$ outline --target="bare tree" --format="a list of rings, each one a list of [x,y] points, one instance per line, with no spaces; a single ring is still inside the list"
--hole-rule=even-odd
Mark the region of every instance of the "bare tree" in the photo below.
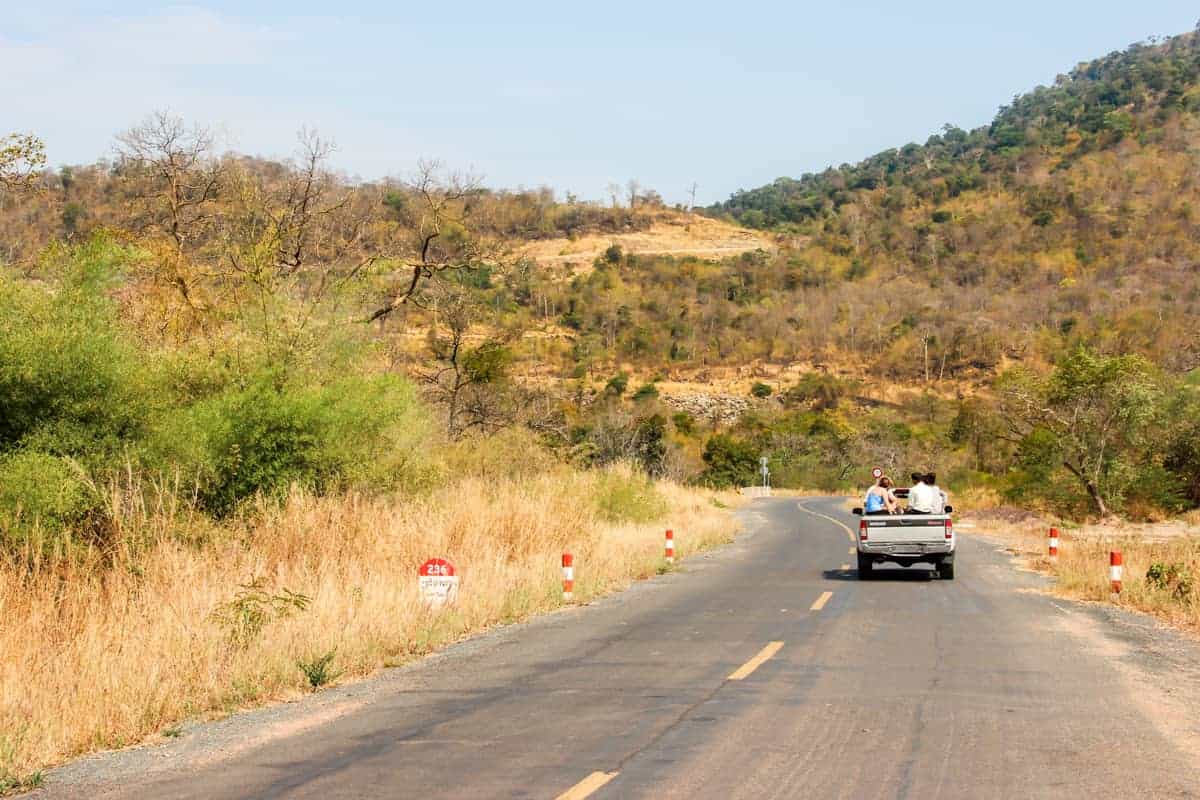
[[[625,190],[629,208],[633,210],[641,196],[642,187],[637,179],[631,179],[626,183]]]
[[[690,213],[695,207],[695,198],[698,187],[698,183],[694,181],[690,186],[689,189],[690,200],[688,209]]]
[[[612,182],[607,185],[606,190],[610,198],[612,208],[617,208],[619,205],[619,198],[622,192],[622,187],[617,182]]]
[[[176,288],[185,305],[193,311],[200,311],[207,305],[196,296],[194,289],[203,276],[195,259],[201,249],[209,244],[216,228],[219,209],[216,201],[226,178],[225,166],[213,153],[214,138],[208,129],[198,126],[188,126],[181,118],[162,111],[151,114],[143,123],[117,136],[118,171],[134,201],[134,226],[160,238],[147,241],[155,251],[158,275]]]
[[[225,176],[223,166],[213,154],[214,139],[210,130],[197,125],[188,127],[182,118],[157,110],[139,125],[119,135],[117,150],[120,172],[131,182],[134,195],[144,202],[147,225],[157,227],[167,234],[181,253],[202,235],[215,212],[214,205]]]
[[[420,164],[416,177],[404,186],[400,201],[394,206],[399,217],[398,240],[389,247],[395,254],[387,254],[405,264],[410,271],[405,280],[392,292],[389,302],[370,315],[368,322],[388,316],[414,298],[423,279],[429,279],[451,269],[476,269],[486,265],[502,265],[508,253],[505,243],[489,227],[484,216],[483,205],[476,202],[484,191],[478,178],[460,173],[446,173],[438,162],[425,161]]]
[[[336,147],[315,132],[305,129],[298,134],[299,150],[279,180],[267,180],[247,169],[231,166],[229,178],[231,200],[221,251],[221,276],[239,309],[254,308],[267,337],[283,336],[285,344],[295,345],[322,304],[369,266],[377,257],[365,241],[370,224],[378,218],[379,197],[367,188],[348,187],[326,165]]]

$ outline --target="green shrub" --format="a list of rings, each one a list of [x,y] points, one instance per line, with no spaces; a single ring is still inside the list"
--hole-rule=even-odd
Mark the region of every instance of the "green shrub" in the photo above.
[[[1152,587],[1161,591],[1170,590],[1175,597],[1180,600],[1185,600],[1191,595],[1194,583],[1192,575],[1184,564],[1179,563],[1167,564],[1156,562],[1151,565],[1147,572],[1146,581]]]
[[[493,481],[505,479],[526,479],[555,470],[562,466],[550,450],[543,446],[535,433],[526,428],[514,426],[489,435],[479,434],[465,437],[448,445],[444,452],[445,467],[450,474],[463,477],[475,477]]]
[[[783,396],[785,404],[789,406],[808,406],[816,410],[830,410],[838,408],[839,404],[849,393],[850,387],[834,376],[818,372],[810,372],[802,375],[795,385],[786,391]]]
[[[19,451],[0,458],[0,542],[10,548],[18,547],[40,535],[56,540],[73,527],[82,524],[98,512],[99,498],[80,473],[80,467],[71,464],[66,458],[33,451]]]
[[[650,399],[654,399],[659,397],[659,391],[654,383],[647,383],[638,388],[633,395],[633,400],[638,401]]]
[[[96,463],[118,453],[141,434],[149,409],[145,362],[127,336],[120,330],[114,306],[102,292],[106,285],[104,277],[127,252],[103,241],[74,249],[57,248],[51,251],[62,277],[55,291],[21,284],[0,275],[0,450],[20,447],[75,457],[86,463]]]
[[[476,383],[496,383],[501,381],[506,377],[507,369],[512,360],[512,352],[500,343],[489,341],[470,351],[463,358],[463,365],[464,371],[470,380]]]
[[[180,468],[186,478],[198,482],[202,507],[217,515],[227,515],[245,500],[258,495],[280,498],[293,484],[316,491],[351,485],[382,488],[413,481],[426,483],[433,470],[421,447],[430,429],[409,382],[395,376],[349,377],[321,386],[278,385],[268,376],[260,376],[251,384],[199,402],[163,420],[149,447],[152,461],[166,469]]]
[[[341,671],[333,669],[333,661],[336,655],[336,648],[322,655],[307,659],[298,660],[297,665],[304,675],[311,689],[315,690],[335,680],[341,675]]]
[[[595,496],[598,510],[603,518],[610,521],[644,523],[661,519],[668,512],[667,500],[657,490],[652,480],[642,474],[619,469],[613,469],[602,473]]]
[[[271,591],[265,578],[259,577],[247,584],[243,584],[232,599],[217,606],[211,616],[212,621],[222,628],[232,644],[238,647],[246,647],[258,637],[267,624],[273,621],[288,618],[307,609],[312,601],[310,597],[284,588],[278,592]]]
[[[695,432],[696,424],[695,418],[689,413],[685,411],[682,411],[672,414],[672,422],[677,432],[682,435],[689,436]]]
[[[707,467],[701,478],[706,483],[717,488],[751,485],[755,483],[758,467],[759,449],[751,443],[739,440],[724,434],[719,434],[710,438],[706,444],[702,457]]]
[[[626,373],[620,373],[610,378],[606,385],[605,392],[618,397],[623,395],[627,388],[629,377]]]
[[[1124,492],[1125,506],[1143,504],[1172,513],[1179,513],[1190,507],[1186,494],[1187,486],[1183,477],[1160,465],[1151,463],[1137,465],[1135,475]]]
[[[760,382],[755,382],[750,391],[751,395],[757,398],[764,399],[768,397],[772,394],[773,390],[770,385]]]

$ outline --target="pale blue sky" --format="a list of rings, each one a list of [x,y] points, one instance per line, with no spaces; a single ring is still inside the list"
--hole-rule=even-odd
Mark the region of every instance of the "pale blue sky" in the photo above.
[[[537,2],[234,2],[227,0],[168,5],[123,0],[14,3],[0,19],[0,131],[29,130],[45,138],[53,163],[84,163],[111,152],[113,135],[159,107],[220,128],[232,149],[268,156],[288,155],[300,126],[315,127],[338,142],[337,167],[365,178],[406,174],[422,156],[481,173],[492,186],[548,186],[599,199],[608,183],[635,178],[678,202],[694,180],[705,203],[777,178],[855,160],[885,148],[923,140],[947,121],[969,128],[988,122],[1000,104],[1084,60],[1150,37],[1194,28],[1200,7],[1185,2],[1065,2],[1018,0],[980,4],[958,0],[847,0],[817,4],[750,1],[720,4],[611,0],[605,3]]]

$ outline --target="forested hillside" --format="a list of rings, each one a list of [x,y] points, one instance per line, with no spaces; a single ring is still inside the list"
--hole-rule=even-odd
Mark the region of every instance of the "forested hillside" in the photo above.
[[[107,330],[106,380],[131,380],[121,391],[152,393],[144,408],[124,400],[104,413],[73,410],[83,395],[5,421],[8,469],[37,473],[36,457],[66,458],[102,473],[123,457],[160,469],[185,463],[208,507],[222,514],[260,492],[290,485],[421,484],[370,447],[396,454],[379,432],[398,434],[381,398],[413,388],[437,410],[439,434],[452,440],[524,426],[561,457],[588,466],[632,458],[652,473],[719,484],[753,481],[757,455],[768,453],[778,482],[840,489],[856,485],[866,464],[938,466],[953,486],[985,486],[1076,514],[1119,508],[1143,515],[1199,503],[1200,430],[1192,423],[1200,353],[1197,215],[1200,204],[1200,39],[1191,34],[1109,55],[1006,105],[991,126],[968,132],[957,128],[865,161],[738,194],[709,212],[770,233],[737,256],[632,253],[615,243],[588,265],[564,257],[578,238],[645,232],[667,223],[682,236],[698,220],[633,183],[602,206],[543,191],[505,192],[432,164],[405,180],[352,182],[328,169],[331,145],[309,132],[293,161],[275,162],[215,151],[206,129],[159,114],[119,136],[111,161],[46,170],[35,138],[10,138],[10,179],[0,204],[0,255],[5,258],[10,364],[43,365],[61,330]],[[246,448],[263,429],[304,430],[303,447],[248,469]],[[28,370],[9,376],[10,398],[75,390],[48,374],[31,390]],[[280,418],[248,420],[239,431],[219,419],[269,410]],[[1092,415],[1092,430],[1054,427],[1069,407],[1072,420]],[[121,378],[111,370],[141,362],[157,365]],[[364,375],[354,407],[344,380]],[[344,439],[351,421],[377,433]],[[355,441],[366,450],[341,451],[336,441]]]
[[[1053,355],[1058,345],[1084,339],[1147,354],[1170,370],[1186,371],[1200,363],[1200,343],[1190,322],[1196,315],[1197,200],[1200,88],[1200,38],[1192,33],[1155,44],[1140,44],[1085,65],[1003,107],[991,125],[969,132],[950,126],[924,143],[886,151],[861,162],[743,192],[713,209],[753,226],[782,229],[800,241],[791,258],[819,283],[857,284],[856,292],[893,304],[903,298],[908,310],[890,309],[883,315],[893,358],[912,351],[920,339],[932,335],[952,360],[961,343],[981,361],[992,362],[1002,353]]]

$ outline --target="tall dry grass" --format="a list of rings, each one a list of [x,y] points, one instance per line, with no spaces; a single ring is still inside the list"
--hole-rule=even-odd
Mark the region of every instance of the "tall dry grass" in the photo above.
[[[979,486],[969,486],[951,494],[950,502],[958,513],[992,510],[1003,506],[1003,500],[998,491],[991,487]]]
[[[321,498],[295,492],[284,506],[220,527],[196,518],[184,523],[204,528],[190,538],[179,531],[180,521],[160,508],[126,507],[118,545],[83,559],[45,559],[33,565],[0,565],[0,783],[91,750],[127,745],[187,718],[221,713],[308,690],[308,680],[296,664],[336,650],[333,667],[346,676],[361,676],[426,652],[470,632],[562,605],[560,555],[566,548],[576,554],[576,601],[591,598],[662,569],[662,527],[673,527],[681,556],[731,538],[735,524],[709,494],[662,483],[649,492],[628,472],[586,474],[557,470],[522,479],[470,478],[418,500],[402,502],[351,495]],[[463,576],[458,603],[440,612],[425,608],[417,595],[416,567],[430,556],[448,557]]]
[[[1114,550],[1120,550],[1124,562],[1122,591],[1115,601],[1122,605],[1152,614],[1172,624],[1200,633],[1200,531],[1161,526],[1098,525],[1078,529],[1060,528],[1059,556],[1052,560],[1048,554],[1048,523],[1013,523],[980,521],[979,530],[1000,538],[1033,568],[1056,577],[1055,592],[1069,598],[1105,602],[1113,601],[1109,572],[1109,553]]]

